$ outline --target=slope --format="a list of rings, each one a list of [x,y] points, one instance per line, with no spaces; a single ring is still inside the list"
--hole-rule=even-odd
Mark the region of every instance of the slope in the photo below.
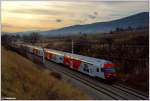
[[[48,73],[43,70],[37,68],[43,68],[33,63],[29,60],[21,56],[14,52],[8,50],[2,47],[2,84],[1,89],[2,93],[2,97],[14,97],[17,99],[88,99],[88,98],[85,94],[81,93],[78,89],[73,88],[71,85],[66,83],[67,82],[62,82],[62,81],[55,78]]]

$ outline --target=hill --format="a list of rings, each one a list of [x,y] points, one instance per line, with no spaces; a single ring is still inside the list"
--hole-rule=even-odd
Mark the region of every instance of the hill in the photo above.
[[[69,84],[63,81],[62,83],[62,81],[55,78],[48,73],[44,71],[44,69],[41,70],[42,67],[33,63],[29,60],[21,56],[14,52],[8,50],[2,47],[2,64],[1,68],[2,72],[1,77],[2,75],[1,82],[2,86],[1,87],[2,97],[12,97],[18,99],[35,99],[33,100],[40,99],[89,99],[87,96],[82,93],[77,89],[76,89]]]
[[[72,26],[59,29],[55,30],[46,31],[40,32],[40,33],[44,35],[55,36],[66,36],[76,34],[80,34],[84,33],[88,34],[95,33],[104,33],[115,30],[117,28],[128,28],[130,26],[134,28],[144,26],[148,26],[149,18],[149,13],[147,12],[143,12],[138,14],[132,15],[127,17],[112,21],[104,22],[99,22],[90,24],[80,25],[76,25]]]
[[[111,21],[103,22],[98,22],[90,24],[79,25],[75,25],[71,26],[58,29],[54,30],[40,31],[36,31],[42,35],[53,37],[62,36],[68,36],[84,34],[84,33],[89,34],[102,33],[106,33],[112,31],[113,31],[117,28],[128,28],[129,26],[133,28],[141,27],[145,27],[146,25],[146,28],[149,24],[149,12],[143,12],[136,14],[128,16],[128,17],[123,18]],[[30,31],[26,32],[22,32],[12,33],[15,34],[29,34],[35,31]]]

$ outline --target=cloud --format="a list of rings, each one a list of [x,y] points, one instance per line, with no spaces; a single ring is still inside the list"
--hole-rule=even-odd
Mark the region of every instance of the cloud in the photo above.
[[[2,24],[2,28],[11,28],[24,29],[39,29],[41,27],[37,27],[25,26],[16,25],[6,24]]]
[[[9,10],[9,12],[18,13],[32,14],[37,14],[44,15],[55,14],[59,13],[52,10],[44,9],[31,9],[27,8],[29,9],[23,9],[17,10],[19,9],[15,10]]]
[[[98,11],[97,13],[95,10],[94,15],[98,15]]]
[[[38,15],[69,15],[72,13],[70,12],[59,10],[48,9],[47,7],[47,9],[43,8],[42,9],[38,8],[27,8],[25,9],[20,9],[12,10],[8,10],[8,12],[13,13],[27,14]]]
[[[98,13],[96,11],[94,12],[92,13],[94,14],[90,14],[87,16],[91,19],[96,19],[98,17]]]
[[[56,19],[56,22],[62,22],[62,20],[60,19]]]
[[[94,15],[88,15],[89,18],[94,19],[97,17]]]

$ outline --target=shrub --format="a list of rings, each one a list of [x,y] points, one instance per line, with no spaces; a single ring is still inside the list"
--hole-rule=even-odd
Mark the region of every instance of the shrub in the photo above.
[[[56,72],[50,72],[50,75],[60,80],[62,79],[62,75]]]

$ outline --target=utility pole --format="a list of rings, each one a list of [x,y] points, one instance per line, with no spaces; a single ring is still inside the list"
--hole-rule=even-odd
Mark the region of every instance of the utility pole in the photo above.
[[[43,51],[43,65],[45,62],[45,58],[44,47],[42,47]]]
[[[72,56],[74,52],[74,43],[72,38],[72,53],[71,58],[74,56]],[[71,68],[73,68],[73,61],[71,59]]]
[[[72,54],[74,54],[74,42],[72,38]]]

